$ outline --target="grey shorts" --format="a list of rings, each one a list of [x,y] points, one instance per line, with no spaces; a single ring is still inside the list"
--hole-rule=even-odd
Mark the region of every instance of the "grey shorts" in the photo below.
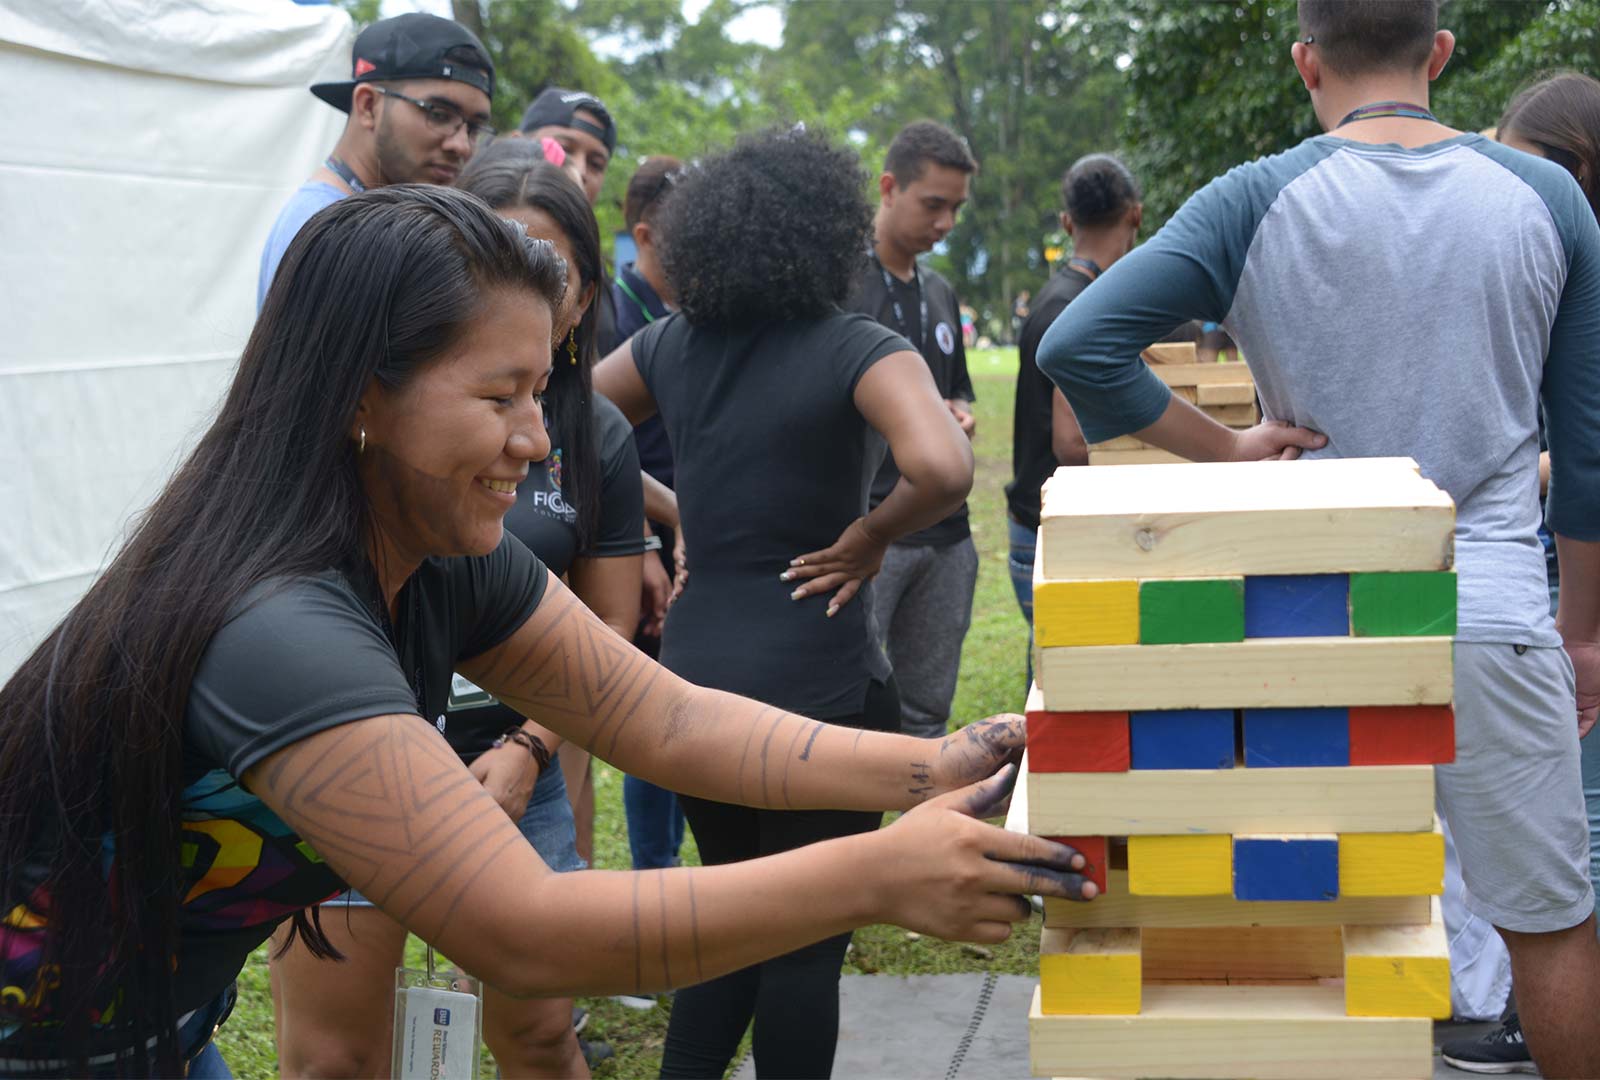
[[[1595,895],[1589,876],[1589,834],[1581,779],[1573,665],[1563,648],[1456,642],[1455,654],[1456,763],[1437,767],[1437,802],[1454,835],[1471,911],[1504,930],[1531,933],[1555,932],[1580,924],[1594,911]]]

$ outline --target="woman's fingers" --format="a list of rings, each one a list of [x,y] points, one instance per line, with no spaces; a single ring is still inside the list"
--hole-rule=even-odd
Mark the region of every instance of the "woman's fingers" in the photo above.
[[[861,586],[861,578],[851,578],[842,586],[835,593],[831,599],[826,614],[830,617],[854,598]]]
[[[791,599],[800,600],[808,597],[827,593],[842,586],[852,579],[849,574],[841,571],[837,571],[819,576],[796,587],[790,594]]]

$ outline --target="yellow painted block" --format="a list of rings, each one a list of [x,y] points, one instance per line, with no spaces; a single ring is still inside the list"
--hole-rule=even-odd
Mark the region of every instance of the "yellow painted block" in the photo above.
[[[1451,1014],[1450,975],[1447,941],[1438,901],[1433,901],[1431,923],[1421,926],[1343,927],[1346,1010],[1348,1016],[1421,1017],[1446,1020]]]
[[[1129,645],[1139,643],[1138,582],[1131,580],[1043,581],[1036,576],[1034,588],[1034,620],[1036,640],[1042,646]]]
[[[1129,836],[1128,844],[1129,892],[1135,895],[1158,896],[1231,896],[1233,891],[1232,836],[1224,835],[1169,835]]]
[[[1114,929],[1069,930],[1047,929],[1042,933],[1040,950],[1041,1008],[1045,1015],[1136,1015],[1140,1012],[1142,988],[1140,930],[1120,928]]]
[[[1438,822],[1430,832],[1398,833],[1346,833],[1339,836],[1340,895],[1369,897],[1438,895],[1443,891],[1444,868],[1444,840]]]

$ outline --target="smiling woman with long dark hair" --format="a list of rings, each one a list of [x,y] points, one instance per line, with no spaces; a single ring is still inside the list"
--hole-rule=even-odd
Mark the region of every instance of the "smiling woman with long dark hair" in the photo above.
[[[1006,777],[954,792],[993,773],[1024,741],[1018,720],[1000,720],[951,739],[924,793],[908,781],[926,746],[889,735],[852,740],[789,714],[688,684],[658,668],[601,624],[501,526],[519,480],[549,447],[538,398],[549,376],[552,314],[566,287],[555,251],[461,192],[400,185],[347,198],[317,213],[289,246],[219,415],[100,579],[0,691],[0,1066],[8,1074],[226,1075],[210,1039],[247,955],[287,918],[323,952],[328,942],[304,911],[348,884],[494,988],[514,996],[648,990],[705,979],[867,922],[891,921],[940,935],[998,941],[1027,910],[1018,893],[1081,894],[1068,848],[991,829],[967,815],[991,811]],[[888,831],[736,868],[553,875],[438,731],[455,668],[524,714],[652,781],[709,797],[859,809],[919,806]],[[785,752],[741,758],[726,749],[757,734]]]

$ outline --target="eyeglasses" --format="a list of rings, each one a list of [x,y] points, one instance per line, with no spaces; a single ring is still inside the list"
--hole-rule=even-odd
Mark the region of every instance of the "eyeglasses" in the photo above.
[[[1303,38],[1299,39],[1300,43],[1306,45],[1311,45],[1316,43],[1316,39],[1314,34],[1309,34]]]
[[[449,138],[465,127],[470,139],[475,142],[484,137],[494,136],[497,132],[492,125],[467,119],[455,106],[447,103],[414,98],[378,85],[376,91],[385,96],[396,98],[414,105],[422,111],[430,129]]]

